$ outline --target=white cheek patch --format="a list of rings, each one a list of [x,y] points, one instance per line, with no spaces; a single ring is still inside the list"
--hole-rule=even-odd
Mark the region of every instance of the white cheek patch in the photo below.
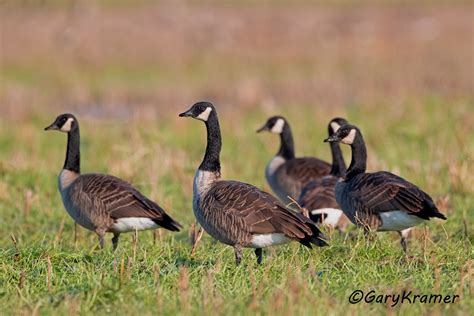
[[[75,120],[72,118],[68,118],[68,119],[63,125],[60,129],[61,131],[65,132],[69,132],[71,130],[72,122]]]
[[[330,125],[333,131],[333,133],[335,133],[339,130],[341,126],[337,123],[335,122],[331,122]]]
[[[212,108],[211,107],[207,107],[205,111],[204,111],[196,117],[198,119],[203,121],[207,121],[211,112],[212,112]]]
[[[357,131],[354,129],[352,129],[348,135],[341,140],[342,143],[350,145],[353,144]]]
[[[282,133],[285,122],[283,119],[279,118],[274,125],[271,130],[271,132],[276,134],[280,134]]]

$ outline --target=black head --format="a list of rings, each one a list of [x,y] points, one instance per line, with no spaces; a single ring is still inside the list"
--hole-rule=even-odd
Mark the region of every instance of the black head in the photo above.
[[[344,144],[351,145],[353,144],[356,137],[360,136],[360,130],[355,126],[348,124],[346,125],[342,126],[337,130],[338,131],[323,141],[326,142],[340,142]]]
[[[331,135],[332,135],[337,132],[337,131],[340,127],[348,124],[348,123],[344,118],[336,117],[331,120],[328,125],[328,134]]]
[[[257,130],[257,134],[261,132],[266,131],[277,134],[281,134],[283,131],[284,126],[288,124],[285,118],[281,116],[272,116],[274,117],[270,117],[267,121],[262,127]]]
[[[184,112],[179,114],[179,117],[189,117],[200,120],[206,122],[207,122],[208,119],[212,112],[215,112],[215,108],[213,104],[209,102],[205,101],[195,103],[190,109]]]
[[[46,131],[51,130],[57,130],[59,131],[68,133],[77,129],[78,127],[78,122],[74,115],[67,113],[66,114],[62,114],[58,116],[54,122],[52,124],[45,128]]]

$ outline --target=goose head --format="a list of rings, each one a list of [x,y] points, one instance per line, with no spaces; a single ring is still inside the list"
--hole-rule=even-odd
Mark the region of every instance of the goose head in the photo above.
[[[78,124],[77,120],[74,116],[74,115],[67,113],[58,116],[53,123],[46,127],[44,130],[48,131],[49,130],[56,130],[62,132],[69,133],[77,129],[78,128]]]
[[[324,140],[324,142],[339,142],[344,144],[351,145],[353,144],[356,138],[360,136],[360,132],[358,128],[352,125],[347,125],[341,126],[335,133]]]
[[[284,127],[287,123],[285,119],[281,116],[271,116],[262,127],[257,130],[257,133],[264,132],[262,131],[267,131],[276,134],[281,134],[283,131]]]
[[[194,104],[188,110],[184,112],[179,114],[179,117],[189,117],[206,122],[207,122],[212,112],[215,112],[215,108],[213,104],[209,102],[205,101],[201,101]]]
[[[336,117],[331,120],[328,125],[328,135],[332,135],[336,133],[341,127],[348,124],[347,120],[343,119],[345,118]]]

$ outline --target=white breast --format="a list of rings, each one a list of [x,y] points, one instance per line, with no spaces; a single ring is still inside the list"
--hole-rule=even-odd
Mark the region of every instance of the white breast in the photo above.
[[[59,190],[62,191],[71,185],[79,176],[79,174],[75,172],[66,169],[62,169],[62,170],[59,175],[58,180]]]
[[[135,231],[142,230],[156,229],[158,226],[155,222],[148,218],[142,217],[127,217],[123,218],[117,219],[116,223],[113,225],[111,230],[118,233]]]
[[[421,218],[417,216],[408,214],[407,212],[398,210],[393,211],[380,213],[382,224],[378,229],[380,231],[401,231],[417,225],[425,221]]]
[[[254,235],[251,241],[250,246],[254,248],[263,248],[268,246],[277,245],[289,242],[291,240],[283,234],[279,233],[274,233],[272,234],[266,234]]]
[[[203,225],[201,218],[201,214],[199,205],[202,198],[207,191],[212,185],[215,181],[219,180],[220,176],[218,173],[198,169],[196,172],[193,183],[193,210],[195,215],[199,222]]]
[[[320,214],[326,216],[323,216],[324,219],[322,223],[329,226],[336,227],[343,213],[341,210],[332,208],[323,208],[321,209],[312,210],[310,214],[316,215]]]
[[[284,164],[286,161],[283,157],[279,156],[275,156],[268,164],[266,168],[266,173],[267,177],[272,176],[280,166]]]

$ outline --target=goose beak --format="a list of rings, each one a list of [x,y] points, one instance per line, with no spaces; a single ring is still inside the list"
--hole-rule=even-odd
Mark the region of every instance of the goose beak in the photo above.
[[[339,137],[335,135],[331,135],[331,136],[325,139],[324,142],[338,142],[340,141]]]
[[[191,110],[187,110],[189,111],[186,111],[182,113],[179,114],[179,117],[192,117],[193,115],[192,116]]]
[[[52,130],[59,130],[59,128],[55,123],[55,122],[50,125],[44,128],[45,131]]]
[[[255,133],[260,133],[264,131],[267,131],[268,129],[269,128],[265,125],[263,126],[255,131],[257,132]]]
[[[270,130],[267,125],[266,123],[265,125],[264,125],[258,129],[257,130],[256,132],[258,133],[265,132]]]

